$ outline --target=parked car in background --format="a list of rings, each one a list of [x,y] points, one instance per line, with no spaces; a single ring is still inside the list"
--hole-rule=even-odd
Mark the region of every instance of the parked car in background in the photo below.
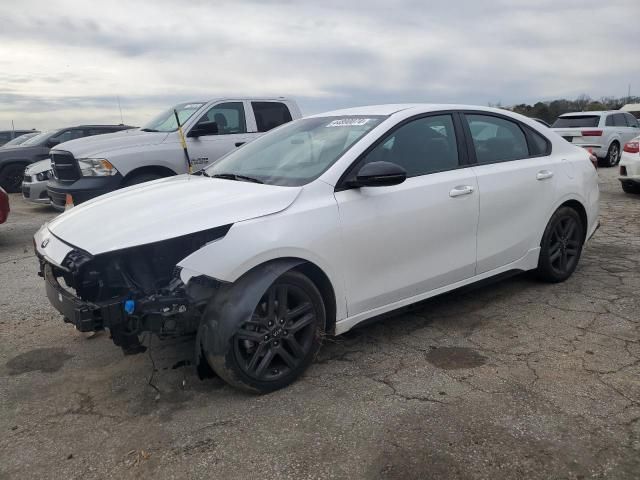
[[[21,135],[9,141],[0,147],[0,149],[14,147],[22,144],[31,138],[35,137],[37,135],[42,132],[36,131],[32,131],[32,132]]]
[[[72,139],[103,134],[111,132],[134,128],[126,125],[82,125],[78,126],[62,128],[41,133],[27,140],[20,145],[10,148],[0,148],[0,185],[9,193],[20,192],[24,171],[27,165],[49,157],[49,151],[54,146]]]
[[[8,217],[10,211],[9,200],[8,195],[5,190],[0,187],[0,224],[5,223]]]
[[[58,209],[64,209],[67,198],[71,198],[75,205],[120,188],[165,177],[188,172],[188,167],[180,141],[174,109],[178,115],[185,135],[193,171],[204,168],[224,155],[278,126],[300,117],[300,111],[294,100],[280,98],[223,98],[207,101],[187,102],[176,105],[151,120],[144,128],[96,138],[76,140],[57,147],[52,152],[54,179],[49,182],[48,190],[53,206]]]
[[[163,335],[194,334],[198,362],[208,362],[218,375],[233,386],[262,393],[284,387],[301,375],[314,359],[324,335],[340,334],[371,318],[445,292],[494,277],[535,269],[541,280],[561,283],[572,275],[578,264],[583,246],[598,226],[599,195],[597,177],[586,150],[573,146],[534,120],[503,110],[482,107],[414,104],[361,107],[322,114],[291,122],[238,149],[198,173],[163,179],[96,198],[57,217],[35,234],[34,243],[49,300],[80,331],[109,330],[114,343],[130,354],[145,351],[137,336],[147,332]]]
[[[51,163],[51,159],[47,159],[36,162],[27,166],[24,172],[22,187],[23,198],[28,201],[33,203],[49,205],[50,201],[47,190],[47,182],[52,178],[53,174]]]
[[[591,148],[593,153],[599,160],[601,166],[613,167],[619,163],[623,144],[638,135],[640,127],[636,118],[629,113],[617,111],[590,111],[563,114],[552,124],[552,129],[570,143],[585,148]]]
[[[1,146],[12,140],[17,138],[25,134],[32,133],[36,130],[5,130],[0,132],[0,146]]]
[[[631,193],[640,194],[640,135],[625,144],[623,148],[623,151],[620,163],[620,173],[619,178],[623,191],[627,193]]]
[[[637,104],[627,104],[620,108],[621,111],[630,113],[635,117],[640,120],[640,103],[635,103]]]

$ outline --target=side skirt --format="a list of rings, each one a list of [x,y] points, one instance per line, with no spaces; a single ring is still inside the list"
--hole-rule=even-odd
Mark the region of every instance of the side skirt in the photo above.
[[[538,247],[529,251],[523,258],[504,266],[437,289],[414,296],[371,310],[346,318],[336,323],[335,334],[339,335],[348,331],[357,325],[367,320],[408,306],[436,296],[466,287],[476,288],[516,274],[537,268],[537,266],[540,250]]]

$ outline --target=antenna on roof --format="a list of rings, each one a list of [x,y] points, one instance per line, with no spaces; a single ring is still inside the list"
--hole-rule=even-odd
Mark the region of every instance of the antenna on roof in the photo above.
[[[120,100],[119,96],[117,96],[117,100],[120,114],[121,120],[121,125],[124,125],[123,115],[122,112]]]

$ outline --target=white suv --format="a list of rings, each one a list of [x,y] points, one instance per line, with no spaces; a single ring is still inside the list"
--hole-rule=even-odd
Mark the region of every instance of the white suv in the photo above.
[[[637,120],[632,114],[619,111],[594,111],[592,112],[580,112],[563,114],[554,122],[551,128],[566,140],[576,145],[586,148],[590,148],[599,161],[601,166],[613,167],[619,163],[623,144],[638,135],[640,127]]]
[[[128,354],[145,351],[137,336],[148,331],[162,336],[195,334],[196,362],[206,362],[231,385],[262,393],[285,386],[299,376],[312,361],[325,334],[340,334],[375,316],[475,282],[532,269],[547,282],[564,282],[576,269],[583,246],[598,226],[598,196],[597,173],[586,151],[568,143],[535,120],[502,110],[468,106],[418,104],[370,106],[326,113],[291,122],[233,152],[195,175],[182,175],[124,189],[90,201],[63,214],[37,231],[34,240],[49,301],[82,332],[109,328],[112,340]]]

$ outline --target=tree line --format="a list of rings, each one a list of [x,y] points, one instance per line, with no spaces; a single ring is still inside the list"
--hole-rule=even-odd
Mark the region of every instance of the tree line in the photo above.
[[[523,104],[518,104],[509,109],[513,111],[525,115],[529,117],[542,119],[549,123],[553,123],[557,117],[565,113],[584,111],[613,110],[617,110],[627,103],[640,103],[640,97],[636,96],[615,98],[617,97],[603,97],[597,100],[593,99],[586,95],[582,95],[574,100],[560,99],[544,102],[538,102],[533,105]]]

